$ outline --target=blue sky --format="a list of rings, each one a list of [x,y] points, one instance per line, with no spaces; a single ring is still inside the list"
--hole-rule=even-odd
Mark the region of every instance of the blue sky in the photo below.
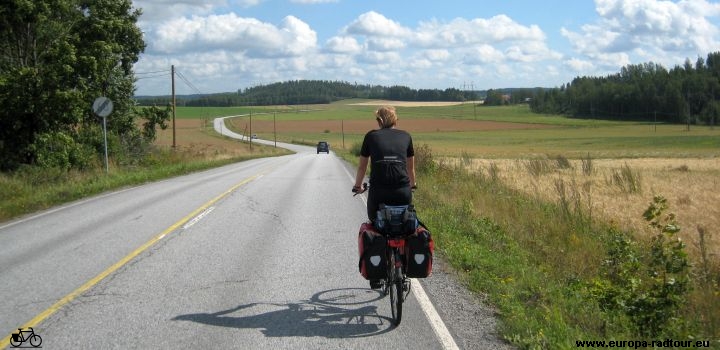
[[[532,1],[509,0],[505,1],[317,0],[134,0],[133,5],[144,10],[138,24],[144,33],[147,47],[135,67],[138,95],[162,95],[170,93],[170,66],[174,64],[179,74],[175,87],[177,94],[228,92],[261,84],[304,79],[342,81],[376,85],[402,85],[417,89],[450,88],[486,90],[509,87],[557,87],[579,76],[599,76],[616,73],[625,65],[653,62],[670,68],[720,50],[720,2],[704,0],[662,1],[658,0]]]

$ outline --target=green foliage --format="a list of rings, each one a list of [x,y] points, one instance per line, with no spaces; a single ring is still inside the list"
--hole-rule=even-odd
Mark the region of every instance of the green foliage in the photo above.
[[[706,60],[699,57],[694,66],[688,59],[683,66],[677,65],[670,70],[651,62],[623,67],[619,73],[601,77],[577,77],[570,83],[560,88],[550,89],[538,89],[530,104],[533,111],[537,113],[558,113],[585,118],[604,119],[637,120],[678,123],[695,123],[700,122],[717,126],[720,96],[720,52],[708,53]]]
[[[628,237],[614,230],[608,233],[607,253],[608,257],[603,264],[601,276],[593,280],[588,289],[590,297],[597,301],[602,310],[611,314],[617,313],[629,319],[639,334],[646,337],[669,336],[682,336],[686,326],[680,316],[681,309],[686,303],[690,285],[689,264],[684,243],[673,236],[680,230],[676,223],[674,214],[663,215],[667,208],[666,199],[657,195],[643,216],[658,233],[654,237],[647,253],[643,253],[638,245]]]
[[[436,164],[433,158],[433,154],[430,146],[426,144],[423,144],[415,148],[415,157],[414,155],[415,163],[415,167],[417,172],[427,174],[432,173],[436,168]]]
[[[156,138],[156,127],[159,126],[163,130],[168,128],[167,122],[171,117],[172,110],[170,104],[163,110],[155,106],[141,109],[140,115],[144,119],[142,135],[143,139],[148,142],[153,142]]]
[[[132,67],[145,47],[140,29],[135,25],[141,12],[132,9],[131,0],[48,0],[44,1],[6,0],[0,8],[0,75],[0,149],[0,170],[14,170],[21,164],[31,164],[39,160],[37,152],[45,145],[61,142],[60,136],[51,136],[56,141],[42,140],[36,144],[36,138],[42,135],[64,134],[81,143],[75,130],[98,122],[89,107],[95,98],[104,95],[114,101],[114,111],[108,122],[109,130],[120,135],[136,129],[132,108],[133,78]],[[65,163],[60,159],[50,160],[44,155],[40,162]]]
[[[92,163],[95,157],[94,150],[89,145],[78,142],[66,132],[48,132],[37,136],[35,142],[29,147],[36,154],[36,164],[43,168],[58,168],[66,170],[71,168],[84,169],[88,168]]]
[[[360,142],[356,142],[352,144],[350,149],[349,152],[353,155],[357,157],[359,157],[361,154],[362,143]]]

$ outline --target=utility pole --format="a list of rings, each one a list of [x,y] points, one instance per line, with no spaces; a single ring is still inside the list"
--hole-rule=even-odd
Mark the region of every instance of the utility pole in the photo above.
[[[276,113],[274,110],[273,115],[273,125],[274,141],[274,145],[276,149],[277,147],[277,139],[276,122]]]
[[[175,85],[175,70],[174,65],[171,65],[171,73],[172,95],[172,113],[173,135],[173,140],[172,147],[175,148],[176,146],[176,128],[175,124],[176,114],[176,108]]]

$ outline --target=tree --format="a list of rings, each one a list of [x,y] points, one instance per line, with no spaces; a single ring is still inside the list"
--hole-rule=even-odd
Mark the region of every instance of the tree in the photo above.
[[[83,127],[91,127],[98,123],[89,108],[95,98],[104,95],[113,100],[115,108],[108,125],[109,130],[121,137],[126,133],[136,132],[131,96],[135,87],[132,67],[145,47],[141,32],[136,23],[141,12],[133,9],[131,0],[4,0],[0,8],[0,103],[3,107],[0,111],[0,170],[12,169],[23,163],[34,164],[37,159],[35,143],[38,135],[58,133],[69,135],[76,142],[80,139],[78,135]]]

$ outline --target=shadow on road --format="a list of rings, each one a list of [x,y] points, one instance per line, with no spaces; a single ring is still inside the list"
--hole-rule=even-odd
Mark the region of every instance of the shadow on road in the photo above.
[[[309,300],[292,303],[250,303],[213,313],[197,313],[176,316],[173,320],[194,322],[216,326],[236,328],[255,328],[261,330],[264,335],[270,337],[290,337],[297,336],[308,337],[345,338],[373,336],[387,332],[393,328],[390,318],[378,315],[377,306],[368,304],[383,297],[381,293],[374,290],[355,288],[327,290],[317,293]]]

